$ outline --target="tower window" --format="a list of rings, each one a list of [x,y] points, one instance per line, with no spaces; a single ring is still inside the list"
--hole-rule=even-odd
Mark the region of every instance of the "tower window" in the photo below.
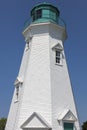
[[[18,101],[19,93],[19,86],[16,86],[16,101]]]
[[[41,9],[37,10],[36,12],[34,12],[33,16],[33,20],[34,22],[37,18],[38,19],[42,17],[42,10]]]
[[[60,56],[61,54],[59,53],[62,53],[58,50],[56,50],[56,63],[59,64],[60,64],[60,60],[61,60]]]

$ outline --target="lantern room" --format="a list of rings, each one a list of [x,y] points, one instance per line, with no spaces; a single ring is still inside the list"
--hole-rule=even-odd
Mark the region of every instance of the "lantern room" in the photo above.
[[[60,13],[58,9],[52,5],[48,3],[42,3],[44,4],[40,4],[34,7],[31,11],[32,22],[34,23],[38,23],[49,22],[58,23],[58,18]]]

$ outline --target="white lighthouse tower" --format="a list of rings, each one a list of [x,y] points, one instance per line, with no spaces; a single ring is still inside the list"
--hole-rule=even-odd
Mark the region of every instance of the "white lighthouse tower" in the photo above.
[[[72,90],[69,76],[67,68],[66,59],[65,57],[63,44],[67,36],[66,32],[66,28],[63,22],[61,21],[60,23],[60,16],[59,18],[60,13],[58,9],[52,5],[47,3],[42,3],[42,4],[35,6],[31,11],[32,22],[31,23],[27,22],[23,32],[23,34],[25,38],[26,43],[22,61],[20,68],[19,73],[16,80],[14,84],[15,85],[15,89],[10,109],[6,126],[5,130],[59,130],[80,130],[78,118]]]

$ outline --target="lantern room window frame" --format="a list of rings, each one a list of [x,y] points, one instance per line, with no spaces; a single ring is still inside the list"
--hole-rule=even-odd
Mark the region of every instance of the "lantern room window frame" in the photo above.
[[[38,19],[42,17],[42,9],[39,9],[35,11],[33,15],[33,22]]]

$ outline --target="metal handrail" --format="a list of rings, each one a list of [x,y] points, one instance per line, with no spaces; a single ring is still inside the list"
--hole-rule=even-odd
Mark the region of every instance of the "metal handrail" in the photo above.
[[[56,20],[52,18],[54,15],[49,15],[51,16],[51,20],[55,21],[53,22],[55,23],[59,25],[59,26],[66,27],[66,24],[64,20],[60,17],[59,16],[57,20]],[[28,18],[24,23],[24,29],[28,27],[31,23],[34,23],[34,21],[32,21],[32,18]],[[50,20],[50,18],[48,17],[42,17],[37,19],[35,20],[37,20],[42,18]],[[48,16],[47,13],[46,16]]]

